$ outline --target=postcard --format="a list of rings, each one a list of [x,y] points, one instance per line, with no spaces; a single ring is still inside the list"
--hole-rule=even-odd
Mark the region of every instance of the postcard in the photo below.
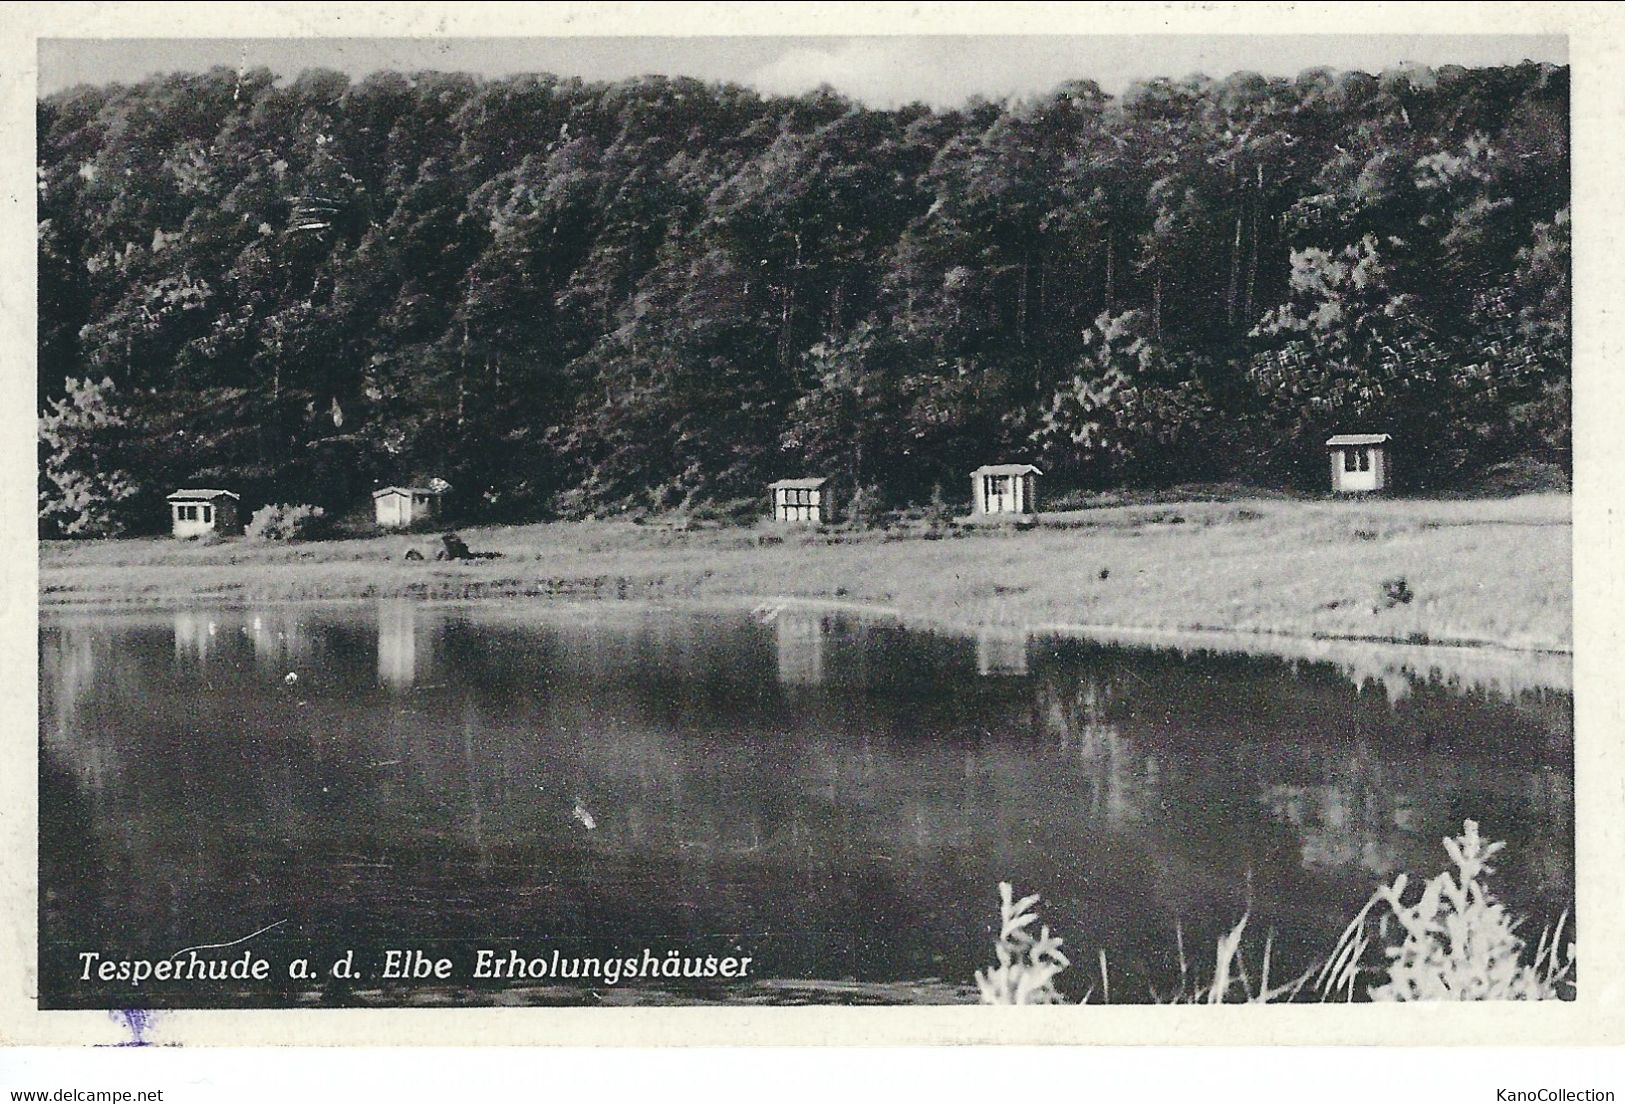
[[[1547,1043],[1621,1039],[1618,353],[1618,19],[1600,5],[806,5],[597,6],[535,11],[404,5],[360,18],[337,8],[40,7],[4,17],[17,76],[6,86],[5,798],[0,1037],[11,1043],[312,1044],[1018,1042]]]

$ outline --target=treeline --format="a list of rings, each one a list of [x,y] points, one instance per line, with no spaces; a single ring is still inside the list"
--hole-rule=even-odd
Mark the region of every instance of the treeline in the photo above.
[[[445,478],[464,517],[510,519],[760,498],[765,479],[823,473],[879,503],[961,496],[967,470],[993,459],[1041,462],[1057,487],[1228,478],[1319,487],[1328,432],[1392,431],[1412,487],[1459,486],[1501,461],[1526,458],[1566,467],[1570,445],[1568,69],[1528,63],[1516,67],[1151,80],[1114,99],[1081,81],[1028,101],[872,111],[828,91],[774,99],[740,87],[654,77],[608,85],[535,75],[490,82],[459,74],[377,74],[359,82],[317,70],[279,84],[268,71],[214,71],[61,92],[38,102],[42,531],[88,535],[161,524],[160,497],[177,484],[224,485],[255,501],[302,501],[344,510],[379,483]]]

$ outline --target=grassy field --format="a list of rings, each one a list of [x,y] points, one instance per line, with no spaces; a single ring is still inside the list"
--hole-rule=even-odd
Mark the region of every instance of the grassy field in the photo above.
[[[1230,631],[1288,636],[1469,644],[1562,651],[1571,647],[1571,501],[1564,493],[1496,499],[1327,501],[1272,499],[1164,502],[1045,514],[1037,527],[961,526],[930,539],[925,524],[859,532],[726,528],[674,531],[622,522],[567,522],[461,530],[470,548],[502,554],[495,560],[450,563],[406,561],[409,547],[432,555],[436,537],[401,535],[307,543],[187,543],[165,538],[43,544],[40,557],[41,606],[250,602],[414,595],[427,598],[556,597],[659,601],[816,600],[884,608],[906,619],[952,624]]]

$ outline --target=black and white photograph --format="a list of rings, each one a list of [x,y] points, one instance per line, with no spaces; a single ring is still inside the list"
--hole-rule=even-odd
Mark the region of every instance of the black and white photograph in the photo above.
[[[1579,1003],[1606,974],[1578,843],[1584,764],[1577,765],[1575,306],[1570,32],[1457,33],[1098,33],[1076,18],[1055,33],[733,34],[354,35],[335,21],[300,34],[39,36],[33,101],[36,545],[7,545],[37,567],[36,679],[5,678],[38,717],[6,764],[33,764],[31,1005],[41,1013],[94,1012],[112,1041],[153,1042],[183,1013],[592,1009],[859,1007],[987,1006],[1296,1005],[1303,1025],[1379,1002]]]

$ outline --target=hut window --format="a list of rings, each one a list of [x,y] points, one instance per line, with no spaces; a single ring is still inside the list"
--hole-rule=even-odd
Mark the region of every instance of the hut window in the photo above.
[[[205,523],[212,523],[212,507],[208,505],[201,506],[201,520]]]
[[[1358,450],[1350,448],[1343,450],[1344,471],[1349,472],[1354,472],[1358,470],[1358,460],[1356,454]]]
[[[810,506],[816,504],[818,500],[818,492],[810,489],[796,488],[790,488],[783,491],[785,505],[794,506]]]

